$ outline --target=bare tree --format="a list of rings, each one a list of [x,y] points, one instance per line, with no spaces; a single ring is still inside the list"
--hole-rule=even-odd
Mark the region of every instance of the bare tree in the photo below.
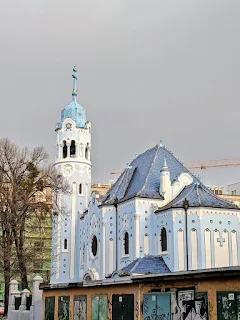
[[[13,240],[10,223],[9,222],[7,214],[6,215],[5,207],[2,200],[0,204],[0,225],[1,231],[0,246],[1,250],[0,253],[0,257],[1,269],[3,270],[5,289],[4,301],[4,305],[6,306],[8,305],[9,289],[9,284],[11,279],[12,259],[12,250]]]
[[[15,250],[22,286],[22,288],[28,288],[28,270],[27,263],[30,257],[35,254],[30,250],[30,246],[26,246],[26,230],[30,230],[31,220],[35,220],[35,228],[37,218],[39,223],[45,219],[47,214],[51,213],[55,202],[54,195],[60,191],[63,192],[67,191],[67,186],[64,182],[62,176],[56,172],[55,168],[47,163],[48,156],[44,149],[40,147],[30,150],[26,148],[21,148],[7,139],[0,139],[0,198],[1,204],[0,208],[1,216],[0,220],[2,231],[2,237],[1,241],[2,249],[6,248],[4,255],[4,266],[3,266],[6,290],[8,287],[11,274],[11,262],[13,258],[13,248]],[[47,189],[52,190],[53,200],[50,204],[48,201],[36,201],[36,198]],[[4,296],[8,295],[6,291]]]

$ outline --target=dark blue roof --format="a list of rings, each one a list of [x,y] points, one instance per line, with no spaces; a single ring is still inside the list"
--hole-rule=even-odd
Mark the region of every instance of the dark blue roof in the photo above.
[[[177,197],[165,206],[161,208],[159,208],[156,212],[162,211],[165,210],[172,208],[182,208],[183,206],[183,202],[185,198],[187,199],[189,203],[189,207],[206,207],[221,208],[234,209],[238,209],[238,207],[233,203],[219,197],[206,187],[203,184],[194,182],[190,185],[184,187],[184,188]]]
[[[140,197],[162,199],[162,197],[159,193],[160,183],[160,170],[164,164],[164,157],[166,160],[170,173],[171,183],[183,172],[188,172],[196,181],[196,177],[191,174],[183,165],[180,161],[175,158],[172,153],[163,146],[157,145],[154,148],[150,149],[136,157],[126,169],[122,173],[116,182],[102,199],[103,204],[112,204],[116,198],[120,201],[126,200],[136,196]]]
[[[134,274],[132,273],[139,274],[144,274],[148,273],[152,274],[163,273],[169,273],[170,271],[163,259],[162,257],[152,255],[148,255],[141,258],[139,258],[135,260],[125,267],[121,269],[118,273],[121,274]]]
[[[178,208],[182,207],[183,201],[186,197],[191,207],[211,207],[220,208],[237,209],[236,205],[224,199],[222,199],[217,196],[210,190],[206,187],[187,169],[183,165],[180,161],[176,159],[172,153],[162,145],[156,145],[154,148],[150,149],[136,157],[126,169],[122,173],[116,182],[102,198],[102,204],[112,204],[116,201],[121,202],[134,197],[152,198],[159,199],[163,199],[159,192],[160,184],[160,171],[166,161],[169,169],[171,182],[173,183],[182,172],[187,172],[193,177],[193,183],[182,190],[179,195],[168,204],[156,211],[160,211],[172,208]]]

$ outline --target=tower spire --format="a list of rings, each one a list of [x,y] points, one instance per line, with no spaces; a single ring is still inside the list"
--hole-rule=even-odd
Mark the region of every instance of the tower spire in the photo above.
[[[77,87],[76,89],[77,81],[77,69],[75,65],[73,68],[73,75],[72,73],[73,83],[72,97],[72,101],[76,102],[77,92]]]

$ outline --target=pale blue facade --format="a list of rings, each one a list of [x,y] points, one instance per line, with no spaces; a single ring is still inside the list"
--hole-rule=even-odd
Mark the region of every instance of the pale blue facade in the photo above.
[[[58,201],[56,210],[57,214],[54,218],[53,231],[52,276],[51,282],[74,282],[78,280],[79,260],[80,222],[80,216],[88,207],[91,194],[91,122],[86,120],[86,114],[84,109],[76,101],[77,94],[76,83],[77,78],[76,69],[74,66],[73,73],[73,84],[72,101],[62,110],[60,123],[56,127],[57,140],[56,143],[57,148],[55,164],[56,169],[64,176],[69,186],[69,194],[58,194]]]
[[[111,276],[115,277],[127,273],[147,273],[188,270],[233,266],[240,264],[240,210],[233,204],[217,197],[183,166],[165,146],[161,143],[137,156],[133,160],[125,169],[116,182],[104,197],[97,200],[95,194],[90,195],[91,177],[91,123],[87,122],[85,110],[76,101],[76,68],[73,77],[74,81],[73,96],[72,102],[62,111],[61,122],[56,128],[57,136],[57,155],[55,166],[65,177],[71,187],[71,194],[63,196],[59,195],[59,201],[58,206],[59,214],[55,216],[55,223],[53,229],[53,248],[52,283],[64,283],[96,280]],[[75,145],[75,155],[70,154],[73,149],[72,140]],[[183,205],[185,198],[188,202],[188,206],[183,209]]]

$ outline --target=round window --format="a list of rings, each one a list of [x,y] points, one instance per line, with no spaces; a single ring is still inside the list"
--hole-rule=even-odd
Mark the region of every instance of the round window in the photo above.
[[[97,237],[95,235],[92,237],[92,241],[91,246],[93,256],[96,256],[97,252]]]

